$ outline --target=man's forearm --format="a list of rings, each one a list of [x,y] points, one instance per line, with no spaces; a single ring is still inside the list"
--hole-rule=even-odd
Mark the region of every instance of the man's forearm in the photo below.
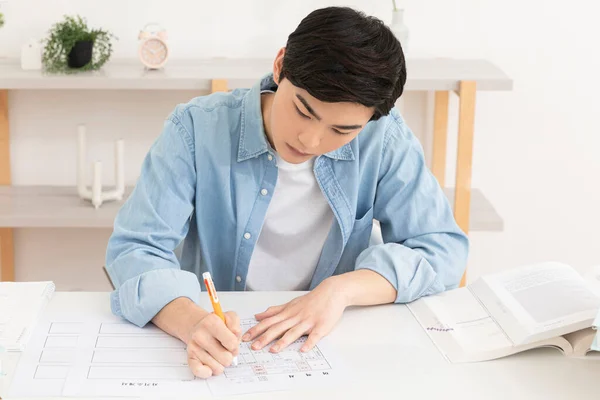
[[[151,321],[162,330],[171,335],[178,338],[186,344],[190,341],[190,333],[196,324],[209,313],[201,308],[187,297],[180,297],[167,304]]]
[[[365,269],[361,269],[328,278],[334,286],[334,290],[344,294],[347,300],[348,306],[360,306],[393,303],[397,296],[397,291],[390,282],[381,275],[373,271]]]

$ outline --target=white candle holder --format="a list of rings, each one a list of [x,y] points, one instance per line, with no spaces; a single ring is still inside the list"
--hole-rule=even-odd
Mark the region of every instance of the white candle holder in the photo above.
[[[93,163],[93,176],[91,189],[87,187],[85,180],[85,171],[84,167],[85,163],[86,145],[86,130],[85,125],[78,125],[78,147],[77,170],[77,185],[78,195],[85,200],[91,201],[92,205],[97,209],[105,202],[110,201],[119,201],[123,199],[125,189],[124,166],[124,142],[122,138],[115,142],[115,176],[116,186],[114,190],[102,191],[102,162],[98,160]]]

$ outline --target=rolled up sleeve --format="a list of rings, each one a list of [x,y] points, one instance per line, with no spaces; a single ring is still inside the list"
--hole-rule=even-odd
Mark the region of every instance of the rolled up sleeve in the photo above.
[[[174,251],[187,234],[194,207],[196,180],[193,137],[175,116],[171,115],[165,123],[163,131],[150,149],[143,162],[141,172],[135,188],[120,210],[115,220],[113,232],[109,240],[106,253],[106,269],[116,289],[111,295],[111,309],[114,314],[122,317],[139,326],[145,326],[166,304],[179,297],[187,297],[197,303],[200,295],[200,284],[195,274],[181,270],[178,260]]]
[[[457,287],[466,268],[469,246],[468,238],[455,221],[449,202],[435,178],[426,166],[421,146],[408,127],[399,122],[394,128],[398,131],[391,135],[383,150],[382,162],[374,209],[374,218],[380,222],[382,235],[384,243],[372,246],[363,251],[357,259],[356,269],[368,269],[377,272],[389,281],[397,291],[396,303],[405,303],[413,301],[420,297],[437,293]]]

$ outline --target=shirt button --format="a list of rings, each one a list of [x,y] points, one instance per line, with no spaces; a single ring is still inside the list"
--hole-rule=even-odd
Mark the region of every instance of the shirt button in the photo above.
[[[273,159],[272,155],[269,154],[267,157],[269,161],[272,161]]]
[[[246,239],[250,239],[251,238],[251,234],[247,232],[247,233],[244,234],[244,238]]]
[[[241,282],[241,278],[238,274],[238,276],[236,276],[236,280],[239,284]]]
[[[261,190],[261,195],[266,196],[268,194],[268,190],[264,189]]]

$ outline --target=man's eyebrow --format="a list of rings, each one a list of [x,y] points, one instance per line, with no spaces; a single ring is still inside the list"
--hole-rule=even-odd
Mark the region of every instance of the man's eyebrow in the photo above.
[[[321,119],[321,118],[312,108],[308,103],[300,94],[296,94],[296,96],[302,103],[305,106],[309,113],[313,115],[316,119],[320,121]]]
[[[296,96],[302,103],[305,106],[309,113],[313,115],[317,120],[321,120],[321,118],[312,108],[308,103],[300,94],[296,94]],[[353,130],[357,129],[362,128],[362,125],[357,124],[355,125],[333,125],[334,128],[344,130]]]
[[[353,130],[357,129],[362,128],[362,125],[333,125],[333,127],[338,129],[345,130]]]

